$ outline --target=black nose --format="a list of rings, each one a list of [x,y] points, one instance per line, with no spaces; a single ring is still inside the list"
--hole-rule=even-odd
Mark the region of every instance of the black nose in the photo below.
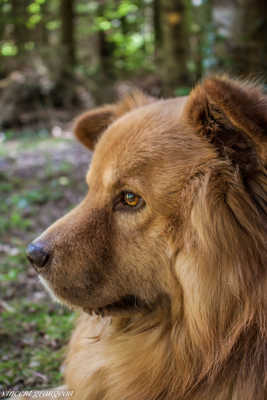
[[[50,256],[48,252],[44,249],[44,245],[41,243],[36,242],[38,243],[33,243],[29,244],[26,250],[26,254],[28,259],[34,268],[44,268],[48,263]]]

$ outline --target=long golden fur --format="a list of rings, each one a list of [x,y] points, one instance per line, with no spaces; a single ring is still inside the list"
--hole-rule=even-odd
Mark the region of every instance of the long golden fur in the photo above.
[[[118,103],[87,112],[76,121],[75,133],[79,140],[95,152],[87,178],[89,189],[87,197],[81,204],[47,230],[38,240],[52,256],[49,266],[39,272],[59,300],[82,311],[69,345],[65,366],[65,383],[68,389],[74,390],[74,400],[261,400],[267,399],[267,281],[266,257],[267,203],[267,100],[260,87],[224,77],[211,77],[196,87],[187,99],[156,100],[137,92]],[[146,203],[141,209],[127,208],[119,196],[126,191],[137,193]]]

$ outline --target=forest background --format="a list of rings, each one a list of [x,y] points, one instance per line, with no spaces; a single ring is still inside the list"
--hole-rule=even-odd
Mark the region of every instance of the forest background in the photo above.
[[[60,366],[64,352],[64,346],[70,334],[75,317],[73,313],[51,302],[42,288],[33,270],[27,266],[24,247],[52,222],[73,207],[86,193],[84,175],[92,156],[72,139],[71,122],[76,115],[99,104],[110,102],[137,86],[153,96],[173,96],[186,95],[199,79],[208,74],[221,72],[266,84],[267,76],[267,4],[265,0],[21,0],[0,0],[0,389],[31,389],[55,386],[61,382]]]

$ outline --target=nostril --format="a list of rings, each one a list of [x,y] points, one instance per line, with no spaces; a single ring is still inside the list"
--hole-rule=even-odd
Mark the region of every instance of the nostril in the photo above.
[[[34,267],[42,268],[46,266],[50,257],[48,252],[46,251],[41,243],[32,243],[27,247],[26,252],[27,258]]]

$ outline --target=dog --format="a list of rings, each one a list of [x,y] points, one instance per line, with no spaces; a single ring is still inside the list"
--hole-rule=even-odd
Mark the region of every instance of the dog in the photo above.
[[[49,228],[27,248],[28,258],[49,290],[61,302],[81,312],[66,354],[64,377],[66,388],[73,391],[73,400],[267,400],[267,265],[266,233],[267,229],[267,100],[261,87],[224,76],[212,76],[205,79],[192,90],[188,97],[159,100],[137,91],[115,103],[88,111],[78,118],[74,127],[77,139],[95,153],[87,176],[88,194],[79,205]]]

